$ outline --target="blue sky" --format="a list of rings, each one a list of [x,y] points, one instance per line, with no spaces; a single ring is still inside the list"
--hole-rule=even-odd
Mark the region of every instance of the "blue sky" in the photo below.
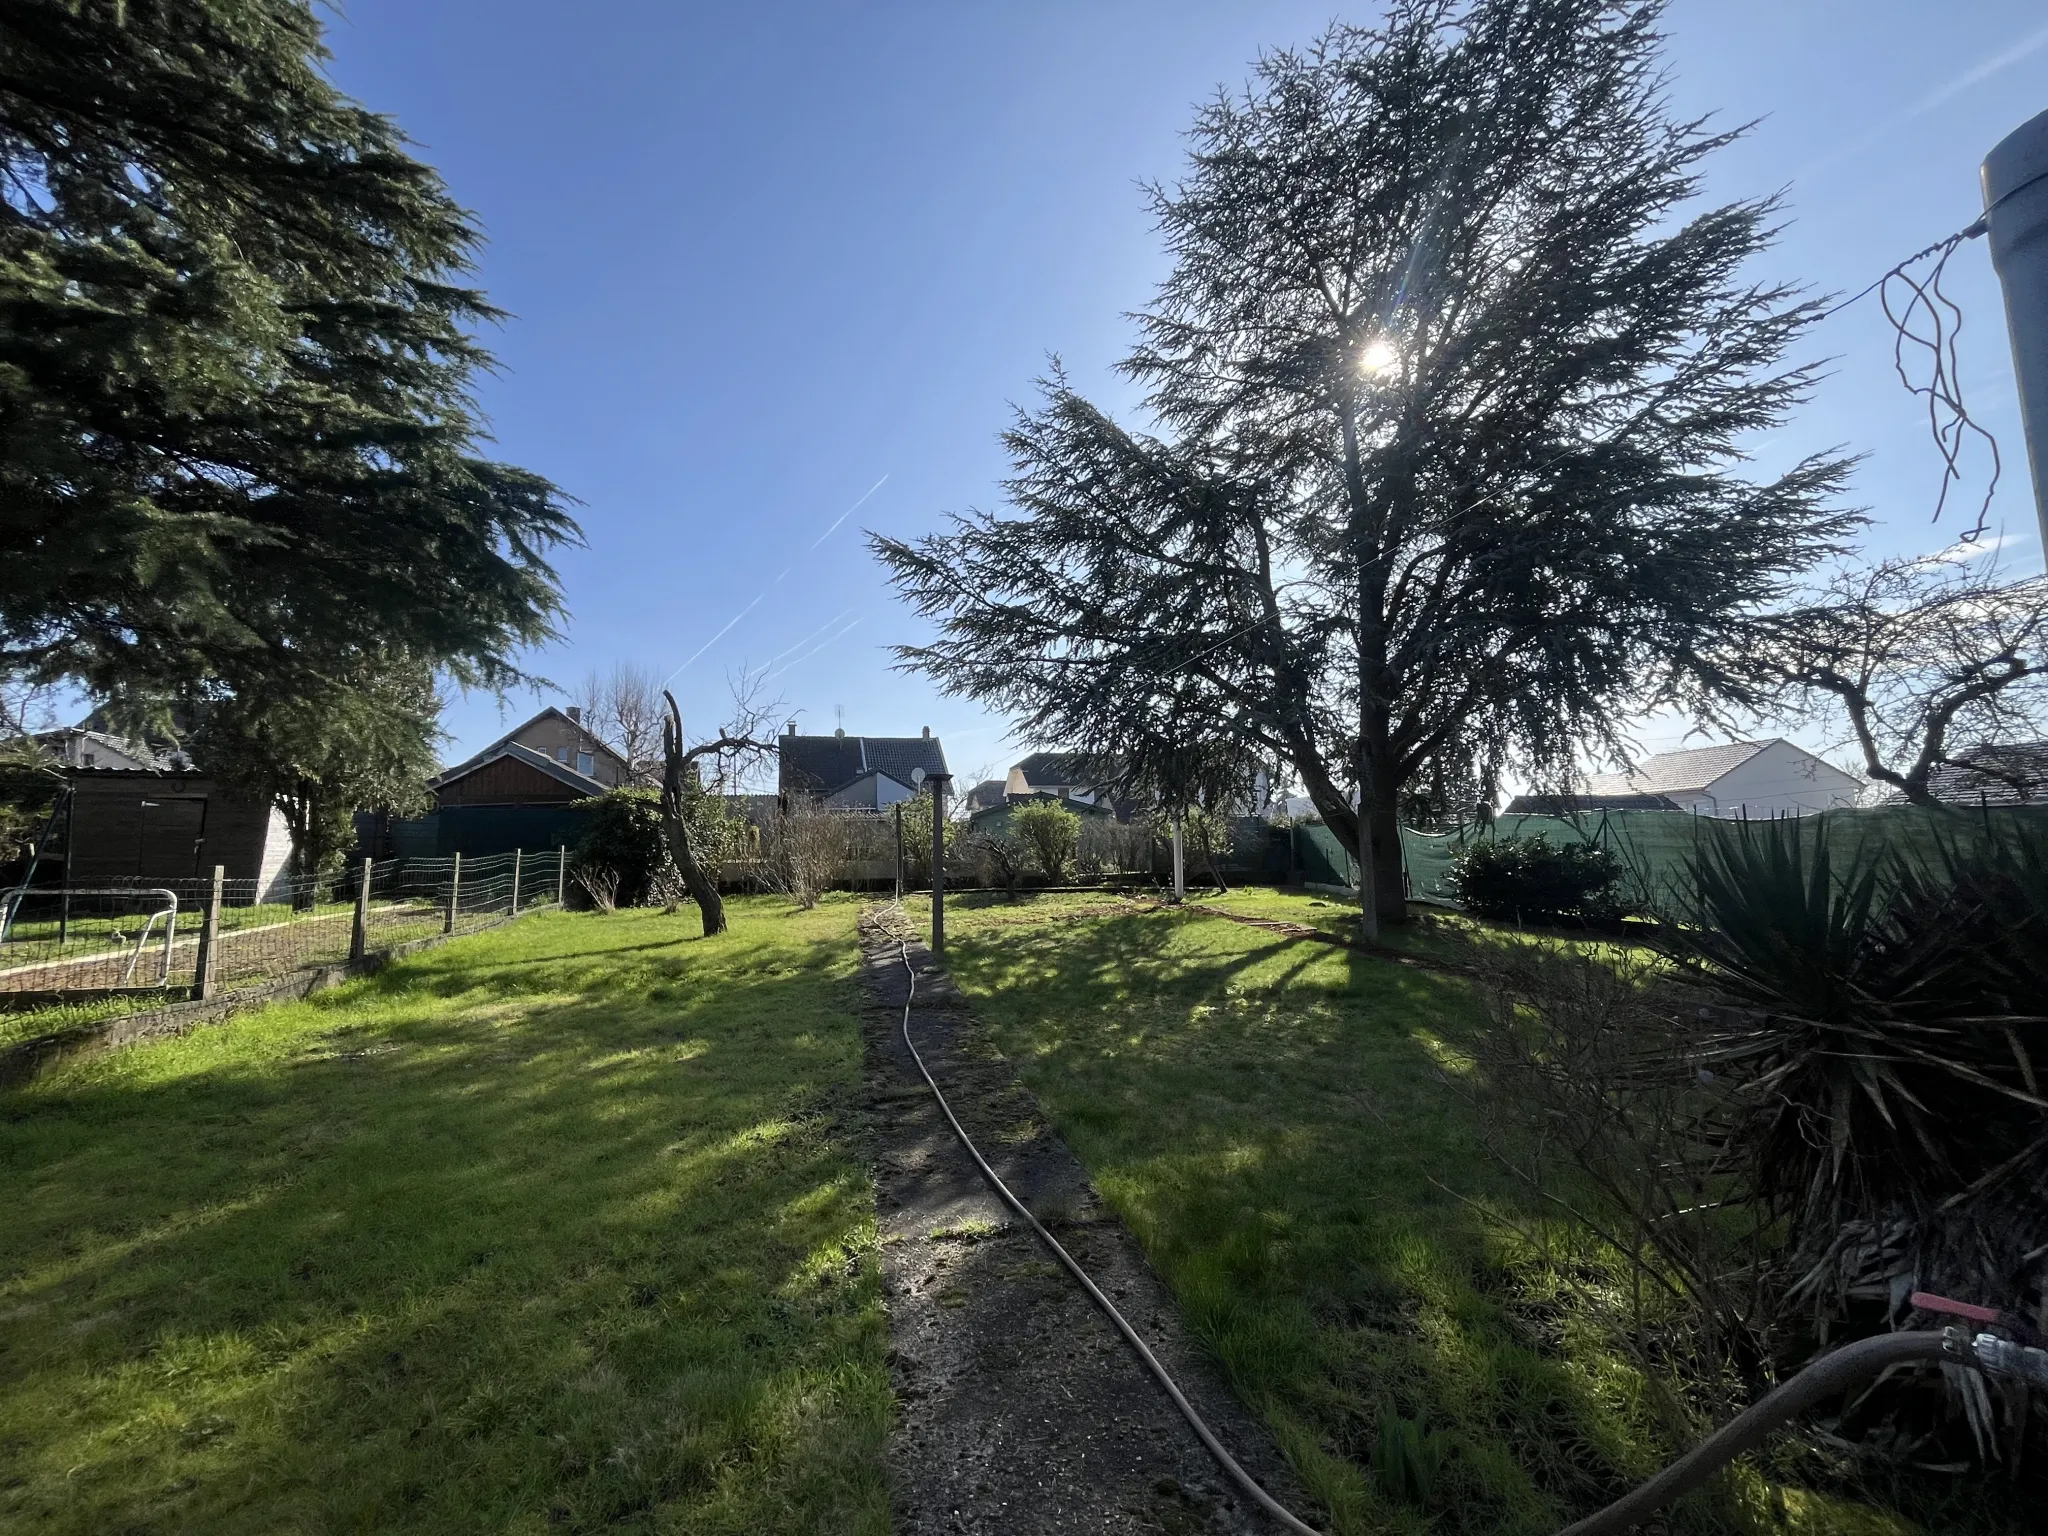
[[[956,773],[1005,765],[1016,753],[1002,722],[892,670],[884,647],[919,634],[866,553],[860,528],[915,535],[956,509],[994,504],[1004,464],[995,436],[1054,352],[1098,399],[1128,398],[1109,372],[1163,267],[1138,183],[1175,174],[1192,105],[1220,84],[1242,84],[1259,50],[1308,40],[1335,15],[1367,21],[1375,8],[1259,2],[679,5],[648,0],[353,0],[329,26],[338,84],[402,124],[489,233],[480,280],[513,319],[491,338],[504,369],[481,390],[503,457],[544,472],[579,499],[588,546],[559,560],[572,616],[564,643],[531,658],[533,669],[564,684],[621,658],[671,671],[692,729],[714,723],[731,669],[789,651],[774,687],[812,730],[942,734]],[[1845,295],[1977,214],[1976,166],[1994,141],[2048,104],[2048,21],[2037,0],[1949,0],[1932,26],[1926,0],[1676,0],[1668,19],[1677,106],[1762,123],[1711,167],[1709,193],[1723,199],[1785,188],[1792,223],[1764,270]],[[1870,542],[1881,553],[1937,549],[1968,521],[1964,506],[1929,524],[1937,471],[1920,405],[1897,386],[1882,312],[1871,298],[1830,321],[1818,345],[1837,361],[1819,399],[1763,453],[1770,460],[1837,443],[1869,453],[1855,494],[1880,520]],[[1975,414],[2001,438],[2008,474],[1992,513],[2017,570],[2040,566],[1997,286],[1979,241],[1954,259],[1950,287],[1966,310],[1962,378]],[[448,713],[450,759],[482,745],[538,704],[459,698]],[[1672,722],[1651,723],[1646,745],[1671,744]]]

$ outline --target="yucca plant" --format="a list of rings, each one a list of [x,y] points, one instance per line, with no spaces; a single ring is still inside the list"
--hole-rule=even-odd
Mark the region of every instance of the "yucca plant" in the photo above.
[[[1723,1007],[1696,1049],[1696,1066],[1730,1080],[1735,1115],[1717,1130],[1751,1167],[1758,1193],[1787,1222],[1793,1271],[1788,1297],[1813,1304],[1821,1320],[1840,1319],[1858,1302],[1883,1302],[1889,1312],[1916,1286],[2028,1311],[2042,1303],[2043,1256],[2048,1254],[2048,1101],[2040,1068],[2048,1068],[2047,859],[2039,832],[2019,827],[2010,841],[1950,830],[1923,861],[1871,847],[1837,860],[1824,821],[1730,824],[1704,831],[1695,873],[1696,909],[1662,941]]]

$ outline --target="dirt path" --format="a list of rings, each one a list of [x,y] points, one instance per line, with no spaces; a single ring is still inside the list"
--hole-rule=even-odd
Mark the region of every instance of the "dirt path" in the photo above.
[[[1017,1224],[960,1147],[901,1042],[900,1023],[908,984],[897,946],[873,908],[861,923],[868,1005],[864,1020],[883,1258],[899,1416],[890,1451],[899,1532],[1038,1536],[1042,1533],[1253,1533],[1278,1529],[1230,1486],[1152,1378],[1029,1229]],[[1117,1303],[1237,1458],[1290,1508],[1314,1518],[1262,1429],[1254,1425],[1189,1338],[1169,1293],[1003,1059],[985,1042],[955,988],[915,941],[909,957],[920,973],[912,1029],[921,1052],[960,1118],[997,1171]]]

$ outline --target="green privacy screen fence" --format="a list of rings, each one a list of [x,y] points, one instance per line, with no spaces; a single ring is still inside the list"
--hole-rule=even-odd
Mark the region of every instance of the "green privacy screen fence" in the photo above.
[[[1544,835],[1553,843],[1591,842],[1611,850],[1623,863],[1623,891],[1633,905],[1652,909],[1664,906],[1685,885],[1701,836],[1730,835],[1733,823],[1677,811],[1590,812],[1580,817],[1506,816],[1487,824],[1437,834],[1401,829],[1408,894],[1417,899],[1456,904],[1445,882],[1456,853],[1476,840]],[[1833,811],[1796,820],[1809,845],[1824,826],[1839,869],[1868,846],[1878,845],[1917,861],[1933,857],[1941,843],[1983,838],[2008,839],[2020,835],[2024,825],[2048,832],[2048,806],[1925,809],[1905,806]],[[1304,823],[1293,828],[1296,865],[1305,883],[1356,888],[1356,863],[1326,826]]]

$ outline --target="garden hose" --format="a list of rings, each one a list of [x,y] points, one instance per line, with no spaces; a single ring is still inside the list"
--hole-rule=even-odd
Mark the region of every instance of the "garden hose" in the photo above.
[[[1762,1443],[1769,1434],[1811,1407],[1892,1366],[1914,1361],[1944,1359],[1963,1364],[1981,1363],[1961,1329],[1939,1331],[1906,1331],[1873,1336],[1841,1347],[1811,1363],[1649,1481],[1592,1516],[1567,1527],[1560,1536],[1613,1536],[1634,1526],[1711,1475],[1732,1458]],[[1994,1345],[2005,1342],[1985,1335]]]
[[[914,1043],[909,1026],[918,977],[909,957],[907,940],[899,937],[900,954],[909,982],[901,1029],[903,1041],[959,1140],[993,1190],[1037,1235],[1101,1310],[1154,1377],[1218,1465],[1245,1495],[1296,1536],[1321,1536],[1315,1529],[1299,1519],[1274,1498],[1233,1458],[1146,1343],[1079,1264],[1007,1186],[988,1163],[955,1114]]]
[[[1559,1536],[1618,1536],[1708,1478],[1735,1457],[1761,1444],[1770,1434],[1815,1405],[1894,1366],[1919,1361],[1944,1360],[2048,1388],[2048,1351],[2016,1344],[1985,1332],[1973,1338],[1961,1327],[1921,1330],[1884,1334],[1850,1343],[1811,1363],[1651,1479],[1597,1513],[1564,1529]],[[902,1039],[953,1131],[991,1188],[1037,1235],[1107,1317],[1150,1372],[1222,1470],[1255,1503],[1296,1536],[1321,1536],[1268,1493],[1229,1453],[1150,1348],[1087,1273],[998,1176],[964,1128],[918,1050],[909,1027],[918,978],[904,937],[899,936],[899,954],[909,982],[901,1025]]]

